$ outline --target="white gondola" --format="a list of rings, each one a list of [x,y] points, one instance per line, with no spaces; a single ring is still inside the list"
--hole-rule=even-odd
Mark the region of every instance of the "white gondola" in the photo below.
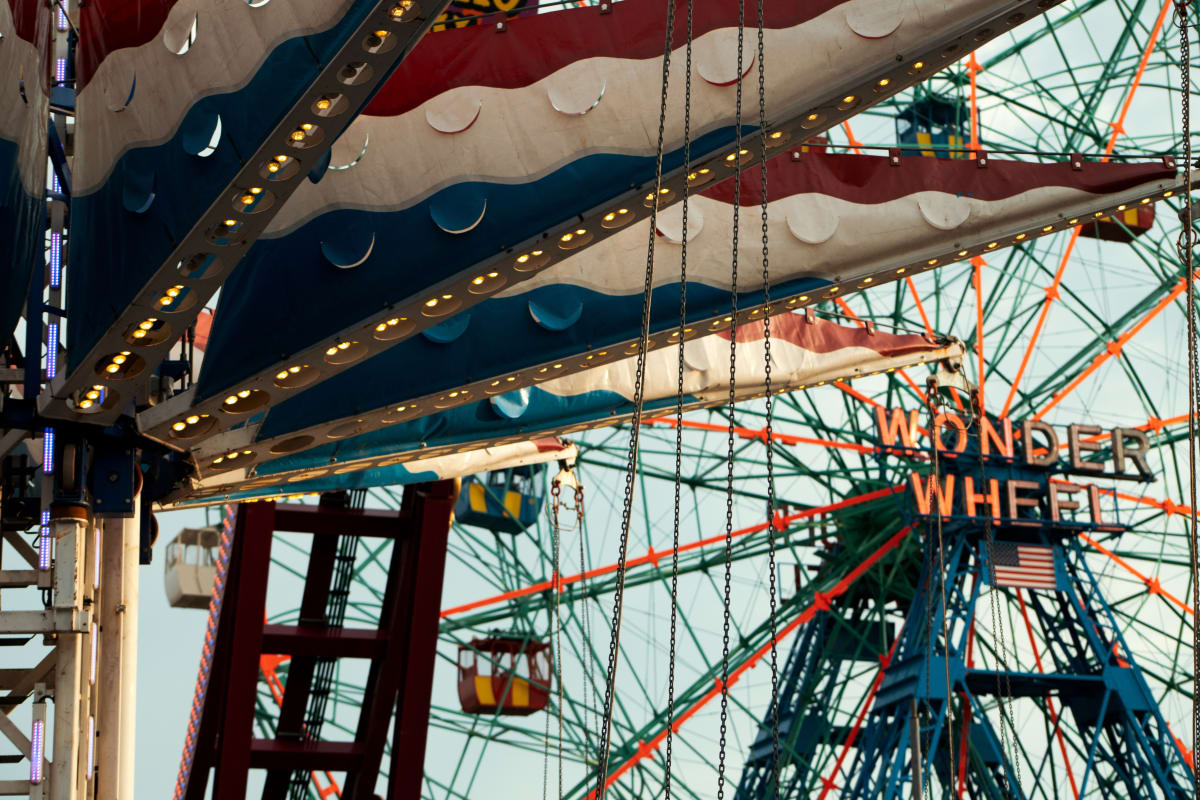
[[[196,529],[185,528],[168,544],[166,550],[164,579],[167,596],[171,607],[194,608],[208,608],[217,569],[216,565],[220,536],[219,529],[214,526]]]

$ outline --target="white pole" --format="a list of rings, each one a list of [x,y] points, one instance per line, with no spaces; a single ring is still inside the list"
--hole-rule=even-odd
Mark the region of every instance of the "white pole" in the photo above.
[[[142,512],[139,493],[134,494],[134,517],[122,520],[122,605],[120,691],[120,718],[121,742],[117,800],[134,800],[136,724],[136,691],[138,660],[137,655],[138,635],[140,538],[139,520]]]
[[[125,577],[125,519],[104,519],[101,537],[101,588],[98,612],[101,629],[97,677],[98,698],[97,715],[97,797],[121,800],[124,796],[121,792],[122,749],[132,748],[132,739],[126,736],[121,717],[123,681],[123,631],[127,618],[124,591]]]
[[[78,800],[77,773],[80,738],[80,651],[82,636],[68,629],[56,632],[56,648],[54,710],[54,741],[50,793],[53,800]],[[51,509],[50,531],[55,540],[54,585],[54,606],[57,619],[72,618],[75,612],[82,607],[83,572],[82,555],[87,510],[79,506],[57,506]]]

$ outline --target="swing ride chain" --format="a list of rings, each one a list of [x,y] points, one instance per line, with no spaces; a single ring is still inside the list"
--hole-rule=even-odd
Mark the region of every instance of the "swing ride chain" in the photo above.
[[[611,621],[604,705],[597,762],[597,777],[596,800],[603,800],[607,786],[611,730],[622,616],[622,610],[629,536],[644,396],[646,353],[648,348],[658,210],[662,178],[665,120],[669,85],[671,46],[675,15],[675,0],[668,0],[666,19],[656,157],[656,173],[650,219],[643,296],[643,306],[635,372],[632,420],[627,458],[621,525]]]
[[[736,82],[734,184],[731,255],[731,304],[728,450],[726,499],[726,520],[724,558],[723,637],[720,688],[720,726],[718,764],[717,800],[724,800],[728,722],[728,689],[732,568],[732,548],[734,481],[736,378],[737,316],[739,216],[742,169],[742,122],[745,0],[738,1],[737,75]]]
[[[775,508],[776,504],[773,449],[773,416],[769,252],[768,207],[767,136],[765,89],[764,0],[757,0],[757,39],[759,122],[761,217],[762,253],[765,415],[764,440],[766,448],[767,496],[770,650],[771,670],[771,696],[770,700],[772,739],[771,782],[773,797],[778,798],[781,750],[778,699],[779,676],[777,634],[778,589],[777,584]]]
[[[1190,48],[1186,0],[1176,0],[1174,9],[1180,33],[1181,108],[1186,189],[1185,194],[1185,219],[1177,241],[1177,250],[1183,264],[1187,291],[1188,385],[1188,453],[1190,504],[1191,581],[1193,590],[1193,607],[1200,607],[1200,556],[1197,519],[1197,416],[1200,412],[1200,367],[1198,363],[1196,293],[1193,271],[1193,252],[1195,244],[1192,188],[1192,150],[1190,124]],[[1200,628],[1193,626],[1193,742],[1192,765],[1193,775],[1200,767],[1200,662]]]
[[[671,800],[675,705],[680,523],[681,510],[683,404],[687,310],[687,272],[688,216],[690,193],[690,138],[694,9],[695,0],[687,0],[686,64],[685,69],[683,162],[685,175],[681,210],[682,214],[680,276],[680,297],[677,366],[677,392],[675,414],[675,457],[671,578],[671,604],[668,676],[667,724],[664,765],[664,799]]]
[[[952,696],[949,667],[949,653],[950,643],[947,627],[947,607],[946,600],[944,546],[940,498],[935,498],[930,510],[934,511],[938,551],[937,567],[939,574],[946,691],[945,707],[946,719],[946,733],[949,762],[953,776],[953,735]],[[937,424],[940,397],[935,380],[931,378],[927,384],[926,401],[930,419],[929,427],[932,445],[932,474],[930,478],[933,493],[940,492],[941,470],[939,455],[940,430]],[[932,686],[932,659],[936,637],[934,630],[933,593],[933,570],[935,565],[931,552],[929,560],[929,588],[926,593],[927,634],[930,642],[929,655],[926,659],[926,686]],[[933,728],[931,727],[922,752],[928,757],[933,746]],[[927,797],[932,797],[932,774],[922,781]],[[932,717],[932,707],[927,697],[926,705]],[[924,765],[914,765],[914,769],[923,770]]]

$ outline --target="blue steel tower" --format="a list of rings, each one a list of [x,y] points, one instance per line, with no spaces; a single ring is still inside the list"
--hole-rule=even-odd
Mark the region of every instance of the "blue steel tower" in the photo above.
[[[912,469],[897,510],[913,527],[916,547],[895,552],[894,576],[908,575],[911,591],[865,587],[835,600],[796,638],[781,675],[778,709],[779,764],[773,763],[775,708],[765,714],[738,787],[738,798],[774,797],[773,775],[779,771],[779,797],[900,798],[935,797],[1004,798],[1188,798],[1196,796],[1195,778],[1084,556],[1080,537],[1124,530],[1111,506],[1093,508],[1101,491],[1086,481],[1112,478],[1153,479],[1129,453],[1141,444],[1123,429],[1090,436],[1085,426],[1068,430],[1061,446],[1049,426],[1009,427],[1009,421],[942,413],[931,427],[945,443],[937,450],[917,443],[915,417],[911,437],[883,434],[877,453],[882,471],[898,456],[901,471]],[[845,722],[831,714],[833,693],[847,683],[863,695],[857,715]],[[853,524],[839,527],[839,540],[853,539]]]

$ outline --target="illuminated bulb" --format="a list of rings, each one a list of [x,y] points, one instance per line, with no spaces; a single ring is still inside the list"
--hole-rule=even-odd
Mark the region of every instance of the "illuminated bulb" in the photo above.
[[[575,234],[579,236],[585,235],[587,233],[586,229],[576,229]]]
[[[200,417],[196,415],[191,415],[186,418],[186,422],[189,424],[194,424],[199,421]]]
[[[800,302],[804,302],[809,300],[809,298],[807,295],[803,295],[798,298]]]
[[[778,140],[783,135],[781,131],[777,131],[770,134],[770,138],[774,140]]]
[[[490,272],[488,273],[487,273],[486,277],[490,278],[494,278],[498,277],[498,272]],[[391,323],[389,324],[393,324],[395,323]]]
[[[1079,220],[1077,219],[1079,218],[1073,218],[1068,221],[1068,224],[1073,225],[1077,224]]]
[[[240,198],[241,204],[248,206],[254,203],[255,199],[254,195],[250,194],[245,194]]]
[[[923,68],[924,64],[923,61],[917,61],[912,65],[915,70],[919,70]]]
[[[326,110],[330,108],[331,102],[327,99],[322,99],[317,102],[316,106],[320,110]],[[377,37],[381,33],[387,33],[385,32],[377,32],[376,33]]]
[[[533,252],[532,250],[532,255],[536,257],[542,255],[544,251],[540,250],[534,250]]]
[[[87,392],[86,397],[93,400],[98,399],[100,394],[98,390],[94,389]]]
[[[133,332],[132,336],[139,339],[146,337],[146,331],[140,329]]]
[[[428,307],[435,307],[438,303],[438,298],[431,298],[424,303]]]
[[[866,283],[871,283],[874,279],[870,277],[866,277],[863,282]]]
[[[443,294],[441,299],[448,300],[452,299],[453,295],[451,294]]]
[[[388,30],[376,30],[374,33],[375,36],[380,39],[386,39],[390,35]]]
[[[157,318],[151,318],[139,324],[139,328],[143,330],[148,330],[152,328],[155,321],[157,321]]]
[[[1043,233],[1044,232],[1049,232],[1053,230],[1053,226],[1051,225],[1047,225],[1042,228]]]
[[[181,431],[186,428],[186,424],[183,422],[177,422],[172,425],[172,429],[176,431]]]
[[[569,233],[565,233],[560,237],[560,241],[565,242],[570,242],[573,238],[573,234]]]
[[[811,113],[806,117],[807,121],[814,121],[820,116],[816,113]]]
[[[90,408],[94,403],[90,400],[84,399],[79,404],[80,409],[86,409]]]
[[[331,356],[336,355],[337,351],[337,347],[329,347],[325,352],[326,356]]]
[[[1163,198],[1168,198],[1172,196],[1173,196],[1174,192],[1170,190],[1167,191],[1163,193]]]
[[[939,260],[936,258],[932,258],[927,261],[928,265],[932,266],[937,264]]]
[[[225,227],[233,228],[238,224],[236,220],[232,219],[228,219],[224,220]]]
[[[224,462],[224,458],[223,456],[215,458],[212,462],[214,466],[216,466]]]
[[[342,342],[337,345],[338,350],[343,350],[348,349],[351,343],[349,342]]]
[[[267,170],[272,173],[278,172],[280,166],[276,163],[273,162],[268,165]]]
[[[692,181],[696,179],[698,175],[694,171],[687,176],[687,181]]]
[[[848,104],[853,103],[856,99],[854,95],[848,95],[843,98],[843,104]]]
[[[1118,212],[1126,210],[1127,206],[1126,204],[1122,204],[1117,207]]]
[[[244,399],[250,396],[250,390],[242,390],[237,393],[237,397]]]
[[[286,155],[278,155],[275,157],[275,161],[281,164],[286,162],[290,158]]]
[[[1024,240],[1027,236],[1026,234],[1022,233],[1018,234],[1015,238],[1016,241],[1020,241]]]
[[[288,370],[284,370],[276,374],[276,380],[282,380],[288,378],[289,374]]]
[[[896,270],[896,274],[903,274],[907,271],[906,268],[900,268]]]
[[[529,259],[529,255],[523,254],[517,258],[517,263],[526,263]]]
[[[291,133],[291,139],[298,142],[303,141],[306,137],[305,131],[298,130]]]
[[[880,87],[887,87],[890,83],[890,79],[885,77],[880,79],[876,84]]]
[[[1149,204],[1151,202],[1151,198],[1147,197],[1140,200],[1139,203],[1145,205],[1145,204]]]
[[[299,366],[292,366],[288,368],[289,372],[294,374],[299,372],[302,368]]]
[[[312,123],[306,123],[301,124],[301,129],[307,132],[312,130],[314,126]]]
[[[237,452],[229,452],[231,453],[227,454],[226,458],[231,459],[229,460],[235,459],[239,456]]]
[[[225,398],[224,403],[227,405],[232,405],[237,403],[238,399],[236,395],[230,395]]]
[[[177,297],[180,293],[183,287],[178,285],[167,290],[166,294],[172,298]]]
[[[966,250],[962,250],[958,251],[957,256],[961,258],[962,257],[966,256],[969,252]]]
[[[998,246],[998,242],[991,242],[986,246],[990,249],[994,248]]]
[[[387,324],[381,322],[374,327],[377,332],[382,332],[386,330]]]
[[[113,358],[113,363],[119,365],[125,363],[126,357],[118,355]]]
[[[606,214],[603,219],[610,222],[614,220],[616,215],[614,213],[610,212],[610,213]]]
[[[1096,211],[1093,215],[1095,218],[1099,218],[1104,216],[1104,212],[1100,211]]]

